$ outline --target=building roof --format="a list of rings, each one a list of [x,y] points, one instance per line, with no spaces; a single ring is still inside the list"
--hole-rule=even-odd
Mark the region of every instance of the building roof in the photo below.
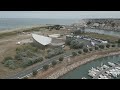
[[[32,34],[32,36],[34,39],[35,40],[39,43],[43,45],[47,45],[51,43],[52,39],[53,38],[42,36],[43,35]]]
[[[53,35],[49,35],[49,37],[56,38],[60,37],[60,34],[51,34]]]

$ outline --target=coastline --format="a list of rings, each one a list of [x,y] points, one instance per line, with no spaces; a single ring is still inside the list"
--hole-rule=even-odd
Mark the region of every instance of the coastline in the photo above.
[[[92,28],[88,27],[85,29],[95,29],[108,31],[120,32],[120,29],[116,29],[115,31],[115,29],[111,29],[107,28],[109,29],[103,28]]]
[[[8,29],[2,30],[1,28],[0,33],[12,32],[17,31],[22,31],[30,29],[40,27],[45,26],[47,25],[32,25],[30,26],[24,26],[16,28]]]
[[[103,58],[103,57],[116,55],[120,54],[120,51],[116,51],[118,52],[111,52],[106,54],[100,55],[93,55],[89,58],[86,58],[81,61],[78,61],[68,66],[66,66],[62,68],[54,73],[44,78],[47,79],[58,79],[67,73],[73,70],[82,65],[90,62],[91,61],[95,60],[99,58]]]

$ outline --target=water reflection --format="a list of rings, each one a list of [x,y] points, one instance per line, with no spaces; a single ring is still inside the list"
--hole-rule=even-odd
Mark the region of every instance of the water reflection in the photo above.
[[[94,32],[95,33],[108,35],[120,37],[120,32],[114,31],[101,30],[95,29],[85,29],[85,32]]]

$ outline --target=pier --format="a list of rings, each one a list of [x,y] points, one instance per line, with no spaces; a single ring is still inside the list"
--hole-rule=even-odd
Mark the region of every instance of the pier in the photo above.
[[[117,63],[116,65],[115,63],[108,62],[109,66],[106,65],[102,65],[101,67],[97,67],[97,69],[92,67],[92,69],[88,71],[89,72],[88,75],[92,77],[92,79],[112,79],[112,78],[116,78],[118,75],[120,75],[120,64]],[[109,67],[110,66],[110,67]]]

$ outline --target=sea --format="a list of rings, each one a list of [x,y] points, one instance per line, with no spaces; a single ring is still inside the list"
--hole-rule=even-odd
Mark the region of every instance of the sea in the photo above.
[[[53,24],[54,24],[69,25],[76,22],[78,20],[72,19],[47,19],[33,18],[0,18],[0,30],[7,30],[17,28],[29,26],[33,25],[31,26],[38,25]]]

